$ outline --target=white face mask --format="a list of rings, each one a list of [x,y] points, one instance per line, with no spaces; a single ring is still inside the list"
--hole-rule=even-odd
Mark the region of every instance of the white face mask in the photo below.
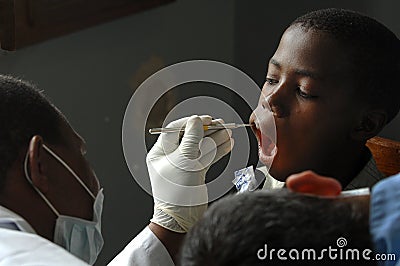
[[[57,216],[53,242],[63,247],[71,253],[92,265],[96,260],[103,246],[104,241],[101,232],[101,217],[104,197],[102,188],[98,193],[96,197],[93,194],[77,175],[61,158],[45,145],[42,147],[48,152],[66,168],[86,190],[94,200],[93,213],[93,221],[90,221],[76,217],[60,215],[60,214],[38,188],[34,186],[28,173],[28,160],[29,150],[25,158],[24,167],[25,175],[27,179],[38,193]]]

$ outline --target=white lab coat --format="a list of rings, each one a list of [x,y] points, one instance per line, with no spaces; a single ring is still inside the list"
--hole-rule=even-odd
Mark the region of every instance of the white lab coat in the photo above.
[[[71,254],[63,248],[44,238],[36,234],[33,228],[20,216],[4,207],[0,206],[0,266],[16,265],[17,266],[38,266],[59,265],[88,266],[88,264]],[[174,264],[166,249],[163,245],[148,227],[147,227],[139,234],[126,246],[124,250],[111,261],[109,266],[154,265],[173,266]]]
[[[89,266],[86,263],[71,254],[61,247],[46,239],[36,234],[32,227],[21,217],[13,212],[1,206],[0,207],[0,266],[12,265],[25,266],[33,265],[36,266],[59,265]]]
[[[143,266],[175,266],[168,252],[165,247],[161,242],[147,226],[111,261],[107,266],[134,266],[138,265]]]

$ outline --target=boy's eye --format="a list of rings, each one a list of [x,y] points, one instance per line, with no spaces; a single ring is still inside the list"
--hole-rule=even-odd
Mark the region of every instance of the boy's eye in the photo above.
[[[270,85],[274,85],[279,83],[279,81],[274,79],[270,78],[267,77],[266,79],[266,83]]]
[[[318,97],[313,95],[312,95],[302,90],[301,87],[297,87],[297,94],[301,97],[305,99],[310,99]]]

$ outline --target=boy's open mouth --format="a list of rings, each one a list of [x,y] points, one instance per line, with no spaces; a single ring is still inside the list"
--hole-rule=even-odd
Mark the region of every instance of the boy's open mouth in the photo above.
[[[275,142],[272,141],[270,137],[262,133],[261,132],[259,124],[258,124],[256,120],[252,125],[252,129],[256,136],[258,143],[259,151],[258,149],[259,158],[264,164],[268,164],[272,163],[272,161],[277,152],[277,148]]]

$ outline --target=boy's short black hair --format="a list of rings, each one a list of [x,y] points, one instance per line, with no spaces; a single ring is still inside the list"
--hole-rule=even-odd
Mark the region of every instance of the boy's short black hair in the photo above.
[[[180,260],[182,265],[188,266],[215,265],[223,266],[244,265],[321,265],[334,262],[343,265],[374,265],[373,261],[369,262],[362,258],[362,250],[372,248],[369,231],[369,221],[368,210],[361,207],[360,202],[347,202],[334,199],[312,197],[283,190],[274,190],[272,191],[260,191],[229,196],[213,204],[201,219],[186,236],[182,247]],[[347,245],[343,249],[343,254],[348,249],[359,249],[360,260],[341,260],[337,257],[335,261],[321,250],[330,246],[339,253],[338,239],[342,241],[347,241]],[[293,249],[300,251],[311,249],[315,250],[318,260],[309,259],[295,260],[289,258],[288,253]],[[257,252],[267,244],[268,254],[265,260],[259,259]],[[287,260],[282,260],[276,256],[279,249],[285,249]],[[271,257],[269,253],[272,249],[276,250]],[[372,253],[368,255],[372,258]]]
[[[0,192],[3,187],[8,170],[17,158],[23,149],[27,149],[30,139],[35,135],[41,135],[47,143],[61,143],[61,132],[59,132],[60,121],[64,119],[60,112],[47,100],[43,94],[34,87],[31,83],[6,75],[0,75]]]
[[[400,107],[400,90],[397,79],[400,75],[400,42],[396,35],[383,25],[374,19],[353,11],[340,9],[331,8],[311,12],[304,15],[293,21],[290,26],[295,26],[300,25],[305,31],[314,30],[327,33],[340,42],[348,49],[350,61],[354,66],[353,70],[358,91],[360,94],[360,98],[367,100],[372,105],[385,108],[388,116],[388,123],[398,114]]]

